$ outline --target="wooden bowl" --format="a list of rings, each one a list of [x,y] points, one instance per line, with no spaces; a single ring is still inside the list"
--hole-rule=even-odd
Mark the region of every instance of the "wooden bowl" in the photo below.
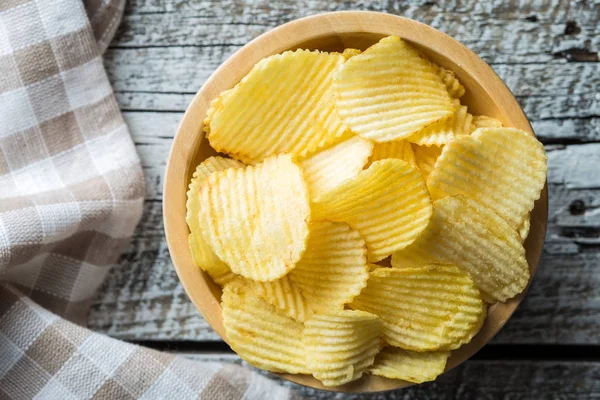
[[[211,100],[240,81],[258,61],[265,57],[288,50],[299,48],[340,51],[347,47],[365,49],[385,36],[396,35],[410,42],[431,60],[454,71],[467,90],[462,100],[473,114],[484,114],[501,120],[506,126],[515,127],[533,133],[528,120],[511,92],[487,64],[459,42],[431,27],[409,19],[381,13],[348,11],[328,13],[304,18],[285,24],[258,37],[236,52],[217,69],[199,91],[186,111],[173,143],[167,164],[163,200],[164,223],[168,245],[175,269],[189,297],[211,327],[226,341],[220,306],[220,288],[212,282],[211,278],[195,265],[188,248],[188,228],[186,224],[186,192],[192,174],[198,164],[215,153],[202,133],[203,121]],[[484,346],[505,324],[523,298],[523,293],[505,303],[498,303],[490,307],[489,314],[481,330],[470,343],[453,352],[448,362],[447,370],[459,365]],[[281,374],[285,379],[314,388],[361,393],[388,390],[410,386],[409,382],[368,375],[354,382],[334,388],[325,387],[310,375]],[[541,255],[546,230],[548,202],[546,186],[531,215],[531,229],[525,245],[532,277]]]

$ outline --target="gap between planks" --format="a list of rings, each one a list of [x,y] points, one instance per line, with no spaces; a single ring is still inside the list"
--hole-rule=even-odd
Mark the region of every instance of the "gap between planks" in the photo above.
[[[501,360],[516,361],[544,361],[567,362],[600,362],[600,345],[558,345],[536,344],[487,344],[469,360],[476,360],[497,361]],[[234,351],[224,341],[204,341],[178,340],[127,340],[127,342],[160,351],[183,353],[236,355]]]

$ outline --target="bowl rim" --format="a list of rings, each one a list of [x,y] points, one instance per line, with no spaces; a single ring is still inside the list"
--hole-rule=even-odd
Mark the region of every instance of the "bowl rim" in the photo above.
[[[220,303],[215,297],[213,281],[192,262],[187,245],[188,230],[184,215],[180,212],[173,214],[171,210],[180,209],[183,201],[184,209],[190,168],[195,153],[204,139],[201,130],[204,115],[200,115],[199,109],[219,93],[229,87],[217,89],[222,83],[220,77],[228,69],[236,69],[236,74],[244,76],[254,64],[239,67],[235,65],[248,58],[256,60],[292,48],[299,44],[322,37],[334,35],[367,33],[381,36],[396,35],[420,47],[425,48],[450,60],[467,75],[466,68],[470,69],[468,75],[486,92],[490,99],[498,98],[497,107],[504,113],[503,118],[510,119],[512,126],[534,134],[532,127],[511,91],[490,66],[464,45],[453,38],[430,26],[408,18],[384,13],[367,11],[337,11],[308,16],[288,22],[260,35],[236,51],[214,71],[198,91],[184,114],[173,141],[167,160],[163,192],[163,219],[166,239],[172,262],[181,283],[189,298],[208,324],[227,343],[222,323]],[[452,352],[445,372],[461,364],[471,357],[496,335],[512,315],[522,300],[532,282],[540,260],[547,226],[548,199],[546,183],[532,211],[530,235],[525,243],[532,241],[534,252],[526,251],[531,275],[527,288],[522,293],[503,303],[497,303],[491,306],[483,327],[470,343]],[[279,374],[283,378],[308,387],[337,392],[366,393],[384,392],[414,385],[409,382],[384,378],[378,379],[389,383],[361,387],[364,377],[352,383],[336,387],[325,387],[313,378],[305,375]],[[193,277],[194,273],[204,276],[199,280]],[[454,50],[452,55],[447,55],[448,49]],[[494,312],[494,321],[489,319]]]

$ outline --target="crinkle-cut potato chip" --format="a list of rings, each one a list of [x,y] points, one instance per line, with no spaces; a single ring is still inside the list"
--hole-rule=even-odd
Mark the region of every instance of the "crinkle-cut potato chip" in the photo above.
[[[388,344],[408,350],[419,351],[453,350],[468,342],[471,338],[473,329],[480,323],[482,314],[486,311],[478,289],[469,275],[454,265],[431,264],[422,267],[410,268],[379,268],[371,272],[367,286],[351,303],[350,308],[371,312],[379,316],[384,321],[383,338]]]
[[[222,298],[222,304],[223,323],[228,343],[235,352],[243,359],[256,367],[275,372],[308,373],[305,360],[304,344],[302,338],[303,324],[285,315],[269,304],[248,288],[247,283],[241,280],[235,280],[225,286]]]
[[[450,116],[454,111],[451,98],[435,67],[411,46],[395,35],[385,38],[362,53],[351,58],[333,75],[333,87],[337,111],[343,122],[353,131],[362,137],[377,142],[385,142],[403,139],[440,119]]]
[[[199,233],[196,235],[189,234],[188,239],[188,245],[195,263],[198,266],[210,276],[215,283],[222,286],[226,284],[237,277],[224,262],[220,260],[202,238],[201,234]]]
[[[361,50],[352,48],[347,48],[341,53],[333,53],[336,54],[341,54],[347,60],[350,58],[359,54],[361,54]]]
[[[369,368],[369,372],[375,375],[386,377],[392,379],[399,379],[415,383],[421,383],[435,380],[439,375],[443,373],[450,353],[446,351],[424,352],[416,352],[395,347],[387,346],[377,355],[374,364]]]
[[[201,192],[200,222],[203,237],[210,245],[218,257],[229,266],[233,272],[246,278],[261,281],[269,281],[277,279],[285,275],[293,268],[304,252],[308,235],[308,224],[310,217],[310,211],[307,187],[303,179],[300,167],[293,162],[290,154],[270,157],[260,164],[242,169],[230,169],[212,174],[204,183]]]
[[[306,363],[313,376],[318,379],[326,386],[335,386],[344,384],[360,378],[365,371],[373,364],[376,355],[379,351],[381,346],[380,338],[382,326],[381,320],[375,315],[364,311],[343,310],[314,315],[305,322],[304,333],[304,341],[306,348]]]
[[[379,160],[391,158],[401,159],[411,164],[416,166],[415,155],[411,145],[407,140],[399,140],[385,143],[375,143],[372,154],[369,161],[372,163]]]
[[[448,196],[463,195],[471,198],[490,208],[507,221],[516,230],[526,215],[533,209],[534,201],[539,198],[546,179],[547,159],[543,145],[534,137],[524,131],[512,128],[480,128],[471,135],[458,137],[446,145],[427,181],[427,185],[433,199],[438,199]]]
[[[424,146],[438,146],[446,144],[458,136],[465,135],[469,135],[474,129],[472,122],[472,115],[467,111],[467,107],[460,104],[459,100],[454,100],[454,104],[456,109],[455,113],[448,117],[434,123],[420,130],[407,138],[407,141]]]
[[[443,146],[421,146],[414,144],[412,146],[415,157],[415,161],[416,165],[419,169],[426,181],[433,168],[436,162],[442,152]]]
[[[204,122],[209,142],[215,150],[228,154],[232,157],[250,164],[259,162],[269,156],[285,152],[304,157],[331,143],[344,134],[346,128],[336,113],[331,89],[333,73],[345,62],[345,56],[316,51],[296,50],[274,55],[261,60],[234,88],[225,92],[211,103],[211,107]]]
[[[368,260],[374,262],[384,259],[393,252],[401,249],[412,243],[427,225],[432,213],[431,201],[422,176],[416,168],[403,160],[395,159],[387,159],[374,162],[368,169],[362,171],[353,179],[347,180],[313,204],[313,220],[327,219],[332,221],[345,222],[358,231],[367,244]]]
[[[447,263],[457,265],[469,273],[479,288],[498,301],[504,301],[523,291],[529,280],[529,269],[521,239],[516,230],[490,208],[463,196],[444,198],[433,202],[433,215],[427,228],[412,245],[392,255],[392,266],[397,267],[430,263]]]
[[[376,264],[370,264],[372,263],[368,264],[368,267],[369,273],[378,268],[380,268],[383,266]]]
[[[457,99],[461,98],[465,93],[465,89],[463,85],[459,81],[456,77],[453,71],[444,68],[436,64],[438,74],[447,88],[448,92],[452,98]]]
[[[221,171],[230,168],[244,168],[245,165],[235,160],[219,157],[209,157],[197,166],[192,178],[187,195],[186,210],[187,208],[186,221],[191,232],[188,237],[189,248],[195,263],[198,266],[208,273],[217,284],[223,285],[235,277],[228,266],[215,255],[211,247],[202,237],[199,223],[200,197],[200,190],[205,179],[214,172]]]
[[[524,242],[528,236],[530,229],[530,214],[528,213],[525,217],[518,229],[518,232],[521,239]]]
[[[322,196],[333,189],[345,180],[353,178],[362,170],[373,150],[373,144],[370,142],[357,136],[353,136],[348,139],[325,150],[319,152],[309,158],[303,160],[300,164],[302,168],[305,180],[308,186],[311,201],[316,201]]]
[[[249,286],[255,290],[267,302],[275,307],[286,315],[300,322],[304,322],[307,317],[312,314],[307,301],[299,288],[292,280],[289,273],[283,277],[273,281],[267,282],[250,281]]]
[[[324,221],[312,222],[309,226],[310,233],[305,253],[295,267],[288,276],[295,285],[299,287],[311,310],[318,312],[325,310],[340,310],[357,295],[366,285],[369,276],[366,256],[367,254],[365,242],[358,232],[345,223]]]
[[[502,127],[502,123],[498,120],[484,115],[477,115],[479,116],[474,116],[472,122],[475,128],[500,128]]]

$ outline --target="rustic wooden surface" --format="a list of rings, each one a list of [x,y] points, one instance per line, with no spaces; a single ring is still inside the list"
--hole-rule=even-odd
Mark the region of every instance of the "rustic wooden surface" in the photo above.
[[[485,360],[473,361],[443,377],[439,382],[403,392],[373,397],[382,399],[411,398],[596,398],[600,396],[600,359],[594,359],[600,342],[600,185],[600,1],[592,0],[430,1],[273,1],[128,0],[124,21],[105,58],[105,65],[141,157],[146,177],[147,193],[143,219],[130,245],[97,296],[88,320],[90,328],[130,341],[154,341],[157,347],[177,348],[176,341],[197,346],[198,352],[211,348],[218,339],[187,299],[170,263],[162,227],[161,203],[163,170],[173,134],[191,98],[214,69],[243,44],[267,30],[292,19],[321,12],[346,9],[368,9],[406,16],[429,24],[455,37],[480,55],[503,78],[520,102],[548,151],[550,210],[547,241],[538,273],[523,304],[491,346],[518,349],[518,345],[548,345],[528,359],[506,361],[500,353]],[[570,359],[571,345],[586,346],[575,358]]]

